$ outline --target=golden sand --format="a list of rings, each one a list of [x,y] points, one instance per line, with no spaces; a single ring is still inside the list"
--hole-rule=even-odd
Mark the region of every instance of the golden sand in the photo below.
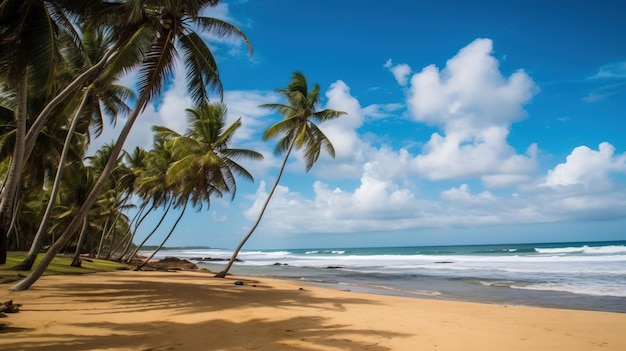
[[[77,276],[45,276],[28,291],[11,292],[8,285],[0,286],[0,301],[12,300],[22,305],[20,312],[0,319],[0,350],[153,350],[471,350],[604,350],[626,350],[626,314],[494,305],[374,295],[328,289],[279,280],[233,277],[219,279],[201,272],[141,272],[121,271]],[[245,281],[243,286],[234,285],[235,280]]]

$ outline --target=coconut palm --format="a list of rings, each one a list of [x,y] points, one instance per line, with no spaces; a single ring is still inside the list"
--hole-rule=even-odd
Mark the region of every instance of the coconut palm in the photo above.
[[[169,168],[167,174],[168,183],[181,185],[179,192],[189,196],[193,206],[201,205],[202,201],[209,203],[211,196],[215,195],[220,196],[225,192],[231,193],[231,200],[236,195],[236,185],[235,174],[247,180],[252,181],[254,177],[243,167],[237,163],[237,159],[245,159],[260,160],[264,157],[256,151],[229,147],[236,130],[241,127],[241,120],[238,119],[226,129],[226,107],[222,104],[215,104],[205,103],[195,109],[187,109],[190,127],[186,135],[179,135],[175,132],[162,129],[158,133],[172,133],[173,137],[165,144],[171,149],[176,161]]]
[[[73,145],[72,140],[75,130],[79,131],[81,135],[89,135],[90,128],[94,130],[97,136],[102,132],[103,118],[105,111],[114,123],[116,117],[126,115],[130,110],[125,101],[134,97],[132,90],[114,83],[120,73],[109,70],[76,96],[82,101],[75,109],[69,121],[69,127],[65,128],[67,133],[56,171],[50,197],[39,226],[28,253],[24,260],[13,269],[30,270],[41,247],[42,242],[59,189],[65,166],[69,149]],[[88,66],[92,62],[97,62],[105,53],[107,48],[111,46],[113,41],[109,32],[102,27],[86,27],[82,34],[82,45],[85,49],[87,55],[79,55],[71,47],[67,50],[68,56],[69,69],[73,69],[78,72],[85,70],[84,66]]]
[[[133,195],[139,195],[139,181],[141,174],[145,171],[148,154],[148,151],[142,148],[137,146],[131,153],[125,152],[125,161],[130,171],[129,178],[131,178],[133,183]],[[122,251],[117,258],[120,262],[129,249],[134,237],[137,227],[145,217],[143,215],[148,203],[144,202],[130,222],[122,238],[112,250],[112,255],[115,253],[122,247]],[[135,225],[135,229],[133,232],[133,223]]]
[[[0,265],[6,262],[6,236],[15,206],[16,195],[20,182],[20,175],[25,157],[26,145],[27,95],[45,94],[53,81],[59,65],[61,55],[59,41],[61,37],[79,44],[78,34],[70,20],[78,14],[77,10],[85,10],[84,4],[63,0],[51,1],[35,0],[31,1],[15,0],[5,0],[0,3],[0,75],[9,83],[16,93],[17,107],[15,111],[16,139],[10,166],[5,180],[0,203]],[[37,87],[37,91],[28,91],[29,80]]]
[[[143,240],[139,245],[137,245],[125,261],[129,264],[138,252],[158,229],[165,219],[171,208],[175,203],[174,193],[166,180],[167,169],[173,161],[173,157],[171,151],[165,147],[165,138],[157,133],[155,136],[153,147],[146,156],[145,165],[139,172],[136,183],[136,194],[143,199],[142,208],[149,207],[145,214],[138,221],[134,229],[133,237],[142,221],[155,209],[162,207],[164,211],[159,221]],[[155,126],[153,129],[163,128]]]
[[[319,85],[315,84],[312,90],[308,90],[306,79],[302,73],[297,72],[292,75],[292,80],[286,89],[282,88],[275,90],[286,98],[288,104],[265,104],[260,106],[276,111],[282,115],[283,119],[269,127],[262,136],[265,141],[282,135],[277,144],[274,151],[277,155],[284,153],[283,161],[277,177],[255,222],[234,251],[225,269],[214,276],[224,278],[234,263],[239,252],[250,237],[259,224],[273,194],[279,183],[289,157],[294,147],[298,150],[302,149],[306,166],[306,172],[310,170],[319,157],[322,147],[333,159],[335,155],[334,149],[330,141],[314,122],[320,123],[337,118],[346,112],[328,109],[317,111],[319,100]]]
[[[174,131],[164,127],[154,127],[155,137],[164,141],[164,145],[170,150],[175,160],[169,167],[166,174],[166,182],[173,191],[178,206],[183,206],[183,213],[189,201],[196,208],[201,209],[203,202],[210,206],[210,197],[215,196],[221,196],[225,193],[230,193],[232,200],[236,193],[236,183],[235,174],[247,180],[253,181],[252,175],[236,161],[240,159],[248,159],[259,160],[263,158],[261,154],[252,150],[229,147],[235,133],[241,126],[240,118],[226,128],[226,107],[222,103],[211,104],[206,102],[195,109],[187,109],[188,119],[190,127],[185,135],[181,135]],[[165,243],[173,233],[173,227],[160,246],[138,268],[143,267]],[[181,220],[180,215],[175,225]]]
[[[141,29],[154,34],[135,36],[112,59],[112,68],[129,67],[129,56],[131,64],[138,62],[134,59],[138,53],[143,53],[143,60],[132,68],[138,68],[138,84],[139,96],[136,106],[130,114],[118,137],[109,160],[105,166],[90,195],[83,204],[70,225],[50,248],[38,266],[29,276],[12,287],[13,290],[24,290],[31,286],[43,273],[54,257],[72,237],[81,225],[84,218],[101,193],[137,117],[151,101],[158,97],[164,86],[171,78],[178,52],[182,53],[184,64],[187,71],[187,87],[191,97],[197,103],[208,100],[207,87],[222,94],[222,87],[217,70],[217,66],[210,49],[193,28],[198,28],[219,37],[236,37],[242,39],[251,48],[249,40],[238,28],[224,21],[199,15],[205,8],[217,5],[218,0],[194,0],[180,1],[147,0],[122,2],[120,6],[125,8],[127,22],[117,26],[123,30],[134,29],[141,25]]]

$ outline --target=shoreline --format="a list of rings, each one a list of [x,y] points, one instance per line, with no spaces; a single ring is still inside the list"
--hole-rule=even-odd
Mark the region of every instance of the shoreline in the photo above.
[[[8,285],[0,286],[2,299],[23,305],[20,311],[0,320],[0,349],[20,350],[184,350],[412,350],[416,349],[451,350],[518,350],[541,349],[591,350],[626,350],[626,340],[622,336],[626,314],[616,313],[486,304],[371,294],[327,288],[300,282],[268,278],[231,276],[221,280],[205,273],[184,271],[168,272],[145,272],[119,271],[81,276],[45,276],[28,291],[11,292]],[[235,285],[234,281],[242,281],[244,285]]]
[[[491,286],[478,283],[468,284],[465,279],[452,280],[423,277],[416,278],[413,284],[410,278],[397,280],[375,281],[375,277],[365,281],[363,279],[353,280],[354,276],[344,274],[341,270],[315,269],[287,266],[239,266],[235,264],[231,270],[232,274],[257,278],[264,278],[284,280],[338,290],[347,290],[370,294],[434,300],[471,302],[502,305],[566,309],[609,312],[626,313],[626,298],[622,297],[577,294],[559,291],[515,289],[507,286]],[[195,262],[199,267],[218,272],[224,265],[211,262]]]
[[[258,250],[243,250],[238,256],[242,261],[232,266],[231,273],[238,275],[308,281],[321,286],[395,296],[425,297],[440,300],[469,301],[473,302],[626,313],[626,241],[597,242],[537,243],[485,245],[426,246],[359,248],[340,247],[320,249],[313,248]],[[221,271],[232,254],[231,250],[214,248],[172,248],[158,252],[157,257],[173,256],[195,262],[198,266],[214,271]]]

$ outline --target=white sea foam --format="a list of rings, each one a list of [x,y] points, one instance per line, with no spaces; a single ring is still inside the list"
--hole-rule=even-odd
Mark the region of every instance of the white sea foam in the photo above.
[[[599,296],[626,297],[626,290],[624,290],[624,286],[613,286],[607,284],[603,285],[575,284],[559,283],[538,283],[540,284],[517,285],[514,284],[509,287],[516,289],[543,291],[569,292],[569,293]]]
[[[569,244],[559,248],[545,248],[527,245],[500,247],[419,248],[355,249],[328,249],[257,251],[242,251],[238,257],[243,261],[237,263],[235,267],[239,272],[283,277],[305,277],[309,280],[314,279],[333,281],[337,283],[362,285],[384,290],[396,290],[400,293],[428,294],[428,288],[423,285],[424,281],[437,282],[432,291],[437,291],[441,281],[463,284],[470,282],[499,291],[514,289],[560,292],[619,298],[626,297],[626,245],[614,245],[596,246]],[[232,251],[219,249],[197,249],[193,250],[169,250],[158,253],[157,257],[172,256],[189,259],[197,257],[208,257],[222,259],[230,258]],[[199,265],[211,266],[222,262],[199,262]]]
[[[616,245],[595,247],[591,247],[586,245],[581,247],[550,248],[535,248],[535,251],[542,254],[554,254],[552,255],[579,253],[593,255],[620,254],[626,254],[626,246]]]

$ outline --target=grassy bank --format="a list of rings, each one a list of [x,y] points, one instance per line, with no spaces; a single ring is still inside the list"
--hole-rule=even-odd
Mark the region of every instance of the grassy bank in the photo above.
[[[131,267],[121,263],[99,259],[86,258],[82,259],[82,267],[73,267],[69,265],[72,261],[72,257],[66,256],[57,256],[51,263],[44,274],[47,275],[62,274],[66,275],[71,274],[81,274],[129,269]],[[28,275],[30,271],[20,271],[10,269],[22,261],[25,257],[27,253],[19,252],[10,252],[8,256],[6,264],[0,266],[0,284],[8,283],[16,281]],[[33,267],[35,267],[44,254],[40,254]]]

